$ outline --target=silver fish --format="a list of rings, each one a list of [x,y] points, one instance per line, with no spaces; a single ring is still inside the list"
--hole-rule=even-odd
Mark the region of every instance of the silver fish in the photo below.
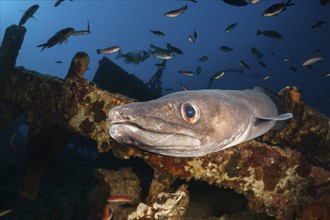
[[[87,22],[87,29],[85,30],[74,31],[72,34],[73,35],[87,35],[91,33],[90,29],[90,25],[88,19]]]
[[[136,65],[140,63],[145,61],[146,60],[150,57],[150,55],[147,51],[143,50],[137,50],[124,54],[121,51],[123,50],[119,50],[119,52],[117,56],[116,55],[117,60],[118,58],[122,58],[124,61],[124,62],[128,64],[133,63]]]
[[[158,47],[151,44],[150,47],[154,49],[154,51],[150,51],[154,56],[155,57],[162,60],[166,60],[171,59],[175,57],[172,51],[171,50]]]
[[[176,17],[184,13],[187,8],[188,8],[186,4],[185,6],[181,7],[181,8],[169,11],[164,14],[166,17]]]
[[[189,89],[185,84],[181,83],[180,84],[180,85],[183,91],[188,91]]]
[[[40,5],[33,5],[27,9],[20,20],[19,25],[19,26],[23,26],[30,17],[33,17],[33,14],[38,10],[39,6]]]
[[[268,74],[262,79],[267,80],[275,75],[272,74]]]
[[[195,40],[192,35],[189,35],[187,38],[189,42],[194,43],[195,43]]]
[[[204,90],[184,91],[173,93],[152,101],[131,103],[116,107],[110,110],[108,118],[110,122],[109,133],[111,137],[120,143],[132,145],[153,153],[177,157],[196,157],[219,151],[260,136],[272,129],[277,121],[284,121],[292,117],[291,113],[280,114],[275,102],[270,97],[260,90]]]
[[[260,0],[250,0],[249,3],[252,4],[256,4],[260,2]]]
[[[308,66],[317,62],[323,59],[323,57],[321,56],[313,56],[315,57],[311,57],[305,60],[302,65],[304,66]]]
[[[186,76],[193,76],[194,74],[195,73],[191,71],[187,71],[183,70],[185,71],[181,70],[180,69],[179,73]]]
[[[113,46],[108,48],[102,49],[97,49],[97,53],[100,54],[109,54],[114,53],[120,50],[122,48],[119,46]]]

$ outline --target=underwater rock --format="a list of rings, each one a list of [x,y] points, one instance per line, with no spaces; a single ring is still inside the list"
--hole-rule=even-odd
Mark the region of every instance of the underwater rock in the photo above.
[[[117,65],[109,59],[104,56],[99,62],[99,66],[92,81],[99,87],[110,92],[123,94],[124,95],[141,101],[145,101],[157,98],[160,96],[155,93],[144,84],[144,82],[132,74],[127,73],[126,71]]]

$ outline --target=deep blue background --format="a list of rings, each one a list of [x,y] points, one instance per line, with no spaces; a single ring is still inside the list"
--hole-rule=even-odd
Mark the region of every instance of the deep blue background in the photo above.
[[[226,89],[238,89],[251,88],[256,85],[264,86],[276,91],[288,85],[295,85],[302,89],[303,100],[324,113],[330,116],[330,78],[321,75],[330,71],[330,4],[322,7],[317,0],[293,0],[294,5],[278,15],[273,17],[263,17],[262,12],[271,5],[283,1],[279,0],[261,0],[258,4],[239,7],[229,5],[220,0],[216,1],[200,0],[196,3],[188,1],[137,1],[91,1],[66,0],[59,7],[54,7],[55,1],[20,1],[14,0],[8,1],[0,0],[1,14],[1,41],[6,27],[18,23],[25,10],[34,4],[39,4],[40,8],[35,14],[36,19],[31,19],[24,25],[28,30],[16,64],[46,74],[55,75],[64,79],[72,58],[77,51],[86,51],[91,59],[89,69],[85,74],[85,78],[91,80],[98,66],[98,62],[104,55],[96,54],[96,50],[116,45],[120,45],[124,53],[140,49],[148,50],[151,43],[160,47],[165,47],[167,42],[183,50],[184,54],[168,61],[163,80],[163,88],[172,88],[176,90],[181,90],[179,83],[184,83],[191,89],[201,89],[206,88],[210,77],[221,69],[240,68],[238,61],[243,60],[253,67],[251,71],[245,70],[243,74],[232,72],[227,73],[213,84],[211,88]],[[36,46],[45,42],[55,33],[61,29],[68,27],[72,27],[79,31],[85,29],[89,19],[92,34],[82,36],[70,36],[68,41],[59,46],[57,45],[42,52]],[[153,64],[161,62],[152,56],[148,60],[138,65],[126,64],[120,59],[115,59],[117,53],[106,56],[129,72],[133,73],[143,80],[148,81],[157,69]],[[315,55],[314,49],[322,49],[324,60],[312,65],[314,70],[305,69],[302,65],[304,60]],[[278,31],[284,37],[280,41],[256,35],[257,29]],[[181,7],[188,4],[188,10],[183,14],[175,18],[169,18],[162,15],[167,11]],[[264,55],[263,62],[267,64],[267,68],[262,68],[250,52],[251,47],[257,47]],[[189,77],[180,75],[179,70],[194,70],[199,64],[203,69],[202,73],[198,76]],[[186,38],[193,33],[194,27],[199,35],[195,44],[190,43]],[[224,53],[219,49],[223,44],[235,48],[231,53]],[[310,26],[322,20],[327,22],[321,29],[312,29]],[[238,22],[237,27],[230,33],[224,33],[225,28],[230,24]],[[159,37],[152,34],[151,29],[164,31],[166,37]],[[205,63],[199,63],[198,58],[206,54],[210,60]],[[262,79],[269,73],[275,76],[267,80]],[[289,56],[292,60],[291,64],[282,60]],[[288,68],[293,65],[297,70],[296,74]],[[260,74],[260,79],[254,79],[253,74]],[[58,60],[62,60],[62,65],[54,62]],[[271,55],[272,50],[276,55]]]

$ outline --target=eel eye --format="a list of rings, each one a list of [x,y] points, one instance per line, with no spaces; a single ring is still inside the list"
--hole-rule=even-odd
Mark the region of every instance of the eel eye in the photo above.
[[[193,103],[189,103],[187,102],[182,104],[181,105],[181,114],[183,119],[188,122],[192,124],[194,124],[199,120],[200,116],[200,112],[198,106]]]

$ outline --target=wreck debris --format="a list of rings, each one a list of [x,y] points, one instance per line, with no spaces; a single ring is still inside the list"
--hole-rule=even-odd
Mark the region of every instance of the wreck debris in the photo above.
[[[114,171],[102,169],[97,169],[96,174],[96,181],[98,182],[97,186],[94,190],[93,200],[103,204],[103,211],[97,209],[93,210],[95,216],[99,219],[103,218],[104,219],[127,219],[128,214],[134,211],[137,205],[140,201],[140,182],[137,176],[132,172],[130,168],[123,168],[118,171]],[[102,204],[97,204],[96,207],[98,207]],[[99,215],[103,213],[103,217]]]
[[[285,100],[286,110],[293,113],[293,118],[289,121],[287,126],[278,131],[271,131],[262,137],[262,141],[273,145],[277,145],[283,147],[288,147],[300,151],[307,157],[308,161],[315,165],[321,166],[330,170],[330,123],[327,117],[301,101],[301,94],[298,88],[294,87],[286,87],[279,93]]]
[[[159,219],[177,220],[184,219],[183,217],[188,207],[189,199],[189,194],[187,190],[187,185],[181,185],[175,193],[170,193],[162,192],[157,195],[156,201],[149,205],[143,204],[145,203],[140,203],[137,207],[136,211],[132,213],[128,216],[128,220],[151,219],[155,219],[155,220]]]
[[[298,89],[294,87],[286,87],[280,93],[286,101],[286,110],[292,112],[294,117],[283,130],[271,132],[261,138],[262,142],[256,141],[245,142],[235,147],[198,158],[179,158],[166,157],[142,152],[137,149],[126,148],[109,139],[108,130],[109,124],[106,120],[108,111],[115,106],[134,101],[122,95],[109,93],[99,89],[93,84],[82,78],[83,73],[88,64],[87,53],[78,53],[74,58],[72,64],[76,68],[70,68],[68,76],[65,80],[54,77],[47,76],[21,68],[15,67],[16,58],[24,36],[25,31],[24,27],[11,26],[6,32],[0,51],[0,104],[7,103],[27,110],[28,122],[30,124],[27,168],[20,192],[22,198],[34,199],[37,195],[41,176],[45,169],[71,137],[73,132],[91,138],[97,142],[99,152],[107,151],[111,148],[120,153],[121,158],[128,158],[134,156],[143,158],[156,172],[149,196],[151,202],[155,201],[161,208],[165,203],[158,202],[156,191],[163,191],[172,183],[171,179],[178,177],[188,181],[193,178],[221,187],[228,187],[245,196],[249,202],[249,207],[252,211],[266,213],[279,219],[289,219],[296,213],[309,213],[309,207],[318,207],[311,204],[321,204],[326,207],[330,207],[329,195],[330,177],[329,167],[330,127],[329,119],[308,106],[300,100],[301,95]],[[158,176],[168,176],[168,180],[163,183],[157,180]],[[141,205],[143,210],[155,209],[153,207]],[[186,196],[182,196],[177,202],[185,201]],[[0,128],[7,126],[2,120]]]
[[[325,197],[321,194],[317,196],[308,193],[307,189],[311,187],[315,187],[313,178],[315,171],[311,172],[314,169],[325,172],[321,180],[318,180],[319,187],[325,187],[330,181],[330,172],[323,169],[314,167],[309,164],[299,152],[292,150],[275,147],[271,147],[256,141],[248,141],[235,147],[202,157],[196,158],[184,158],[180,159],[150,154],[146,160],[157,172],[166,173],[170,173],[175,176],[189,180],[192,178],[214,184],[218,186],[232,188],[237,192],[244,195],[249,201],[249,208],[256,212],[264,212],[279,219],[290,219],[294,215],[295,211],[300,209],[302,205],[314,200],[319,197]]]

